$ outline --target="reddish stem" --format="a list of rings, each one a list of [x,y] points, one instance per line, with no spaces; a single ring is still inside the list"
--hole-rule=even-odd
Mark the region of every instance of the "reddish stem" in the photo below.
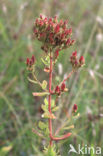
[[[50,93],[48,101],[48,110],[50,113],[51,115],[51,92],[52,78],[52,60],[51,51],[50,54],[50,67],[49,80],[49,93]],[[48,119],[49,127],[49,133],[51,139],[52,133],[52,120],[50,119]],[[50,146],[52,146],[52,138],[50,141]]]
[[[60,137],[55,137],[51,136],[52,140],[57,141],[66,139],[73,133],[68,133]]]
[[[60,84],[60,85],[69,79],[70,77],[74,72],[74,70],[72,70],[69,74]]]
[[[49,132],[50,140],[49,145],[52,146],[52,142],[53,140],[56,141],[62,140],[67,138],[73,133],[68,133],[60,137],[56,137],[52,136],[52,119],[49,118],[48,120],[49,128]],[[53,71],[52,66],[52,56],[50,51],[50,67],[49,80],[49,91],[50,95],[49,93],[48,106],[48,110],[50,114],[52,114],[51,109],[51,100],[52,92],[51,88],[52,84],[52,69]],[[62,81],[64,82],[70,77],[73,72],[73,70],[68,76],[67,78]]]

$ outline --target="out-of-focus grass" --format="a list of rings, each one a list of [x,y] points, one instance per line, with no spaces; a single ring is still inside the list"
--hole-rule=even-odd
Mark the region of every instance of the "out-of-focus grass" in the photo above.
[[[66,156],[68,152],[70,143],[77,148],[78,144],[86,145],[90,146],[93,145],[94,147],[98,146],[102,147],[103,143],[103,118],[101,117],[103,114],[103,65],[102,67],[103,58],[103,0],[99,1],[95,0],[86,0],[88,1],[81,0],[75,1],[77,0],[67,1],[65,0],[61,1],[57,0],[49,1],[31,0],[27,1],[21,0],[22,1],[17,0],[13,1],[14,0],[1,0],[0,3],[0,145],[1,151],[4,147],[8,146],[12,146],[12,150],[8,151],[7,155],[20,156],[36,155],[40,156],[42,147],[42,140],[32,133],[31,131],[34,126],[34,123],[40,118],[39,107],[42,102],[42,99],[34,99],[32,96],[32,91],[38,89],[37,86],[33,86],[28,83],[26,76],[27,74],[25,70],[25,58],[35,53],[37,60],[38,71],[37,72],[39,77],[42,79],[48,78],[42,72],[43,65],[40,60],[42,53],[40,49],[40,43],[32,39],[32,33],[33,23],[36,17],[41,13],[43,13],[50,16],[54,16],[56,13],[61,18],[69,20],[73,28],[73,36],[76,38],[77,42],[75,46],[61,53],[58,63],[61,63],[63,66],[63,71],[62,78],[65,73],[70,71],[71,67],[69,63],[69,56],[73,50],[77,49],[78,54],[84,55],[86,60],[86,64],[84,68],[72,77],[72,79],[68,82],[68,86],[70,90],[69,94],[66,94],[65,98],[60,100],[62,104],[69,112],[71,107],[74,103],[78,104],[80,115],[79,119],[75,123],[76,128],[73,131],[73,135],[66,142],[62,142],[57,146],[61,146],[61,155]],[[6,155],[5,152],[1,154]],[[58,115],[61,115],[61,111]]]

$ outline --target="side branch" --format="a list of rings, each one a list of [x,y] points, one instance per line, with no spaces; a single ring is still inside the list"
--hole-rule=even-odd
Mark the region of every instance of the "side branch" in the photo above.
[[[51,92],[52,78],[52,60],[51,51],[50,53],[50,67],[49,80],[49,93],[50,93],[48,101],[48,110],[50,114],[52,113],[51,110]],[[49,128],[49,132],[50,138],[51,139],[50,142],[50,146],[52,146],[52,141],[51,137],[52,135],[52,119],[48,119]]]
[[[59,85],[59,86],[63,83],[68,80],[75,71],[76,70],[72,70],[69,74]]]
[[[71,137],[72,132],[71,134],[70,132],[60,137],[56,137],[52,136],[51,137],[52,140],[57,141],[67,139],[70,135]]]

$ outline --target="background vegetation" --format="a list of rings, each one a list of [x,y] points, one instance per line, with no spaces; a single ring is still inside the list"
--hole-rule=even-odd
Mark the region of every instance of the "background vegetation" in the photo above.
[[[33,54],[36,56],[38,69],[37,73],[40,80],[44,79],[48,79],[48,75],[45,76],[43,72],[42,73],[43,65],[40,59],[43,55],[43,54],[40,48],[39,42],[33,40],[32,33],[34,19],[39,16],[40,13],[50,16],[58,15],[60,19],[68,19],[73,29],[73,36],[77,41],[75,46],[61,53],[61,54],[56,67],[55,73],[63,78],[65,74],[69,72],[71,68],[69,61],[69,56],[71,55],[72,51],[77,49],[79,55],[84,55],[86,62],[85,67],[73,76],[71,80],[67,83],[70,90],[68,94],[61,98],[59,102],[63,107],[58,115],[61,119],[62,114],[69,112],[69,108],[76,102],[79,108],[80,117],[76,120],[75,125],[72,136],[68,140],[57,143],[58,147],[60,150],[61,155],[66,156],[68,155],[69,145],[70,144],[77,148],[79,143],[83,146],[86,144],[94,147],[98,146],[103,147],[103,0],[59,0],[0,0],[0,155],[3,156],[7,155],[10,156],[42,156],[42,149],[45,142],[31,132],[33,127],[35,127],[35,122],[41,118],[40,104],[42,103],[42,98],[35,98],[32,96],[32,92],[38,89],[36,85],[32,86],[27,80],[27,75],[26,70],[25,59]],[[62,65],[63,70],[64,71],[60,70]],[[68,110],[67,112],[64,110]],[[60,121],[63,122],[64,120]]]

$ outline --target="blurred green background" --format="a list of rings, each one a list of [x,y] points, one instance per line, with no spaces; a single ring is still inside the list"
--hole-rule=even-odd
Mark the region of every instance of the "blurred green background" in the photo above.
[[[69,58],[73,50],[77,50],[79,55],[85,56],[86,64],[84,68],[76,73],[68,83],[70,89],[69,93],[60,99],[62,106],[68,110],[75,102],[78,105],[80,116],[76,121],[72,136],[65,141],[57,143],[59,149],[62,156],[68,156],[69,144],[72,144],[77,150],[78,144],[91,146],[96,148],[98,146],[102,148],[102,156],[103,154],[103,0],[27,0],[0,0],[0,156],[6,156],[4,155],[13,156],[41,156],[43,145],[45,145],[45,141],[40,139],[39,137],[32,133],[32,128],[34,128],[37,121],[41,119],[40,104],[42,104],[43,100],[42,98],[35,98],[32,96],[32,92],[38,89],[36,85],[32,86],[27,80],[27,77],[25,61],[27,57],[31,57],[33,53],[37,59],[37,73],[41,81],[42,79],[48,79],[48,75],[46,75],[42,72],[43,66],[40,59],[43,55],[42,51],[41,51],[39,42],[33,40],[32,33],[33,25],[35,18],[39,16],[40,13],[50,16],[58,15],[60,19],[68,19],[73,29],[73,36],[76,40],[76,44],[72,47],[62,52],[57,63],[56,68],[57,75],[62,77],[67,73],[69,73],[71,66],[69,62]],[[60,119],[63,112],[62,108],[59,114]],[[61,74],[61,65],[63,69]],[[77,154],[69,154],[74,156]],[[91,152],[91,156],[95,156]]]

